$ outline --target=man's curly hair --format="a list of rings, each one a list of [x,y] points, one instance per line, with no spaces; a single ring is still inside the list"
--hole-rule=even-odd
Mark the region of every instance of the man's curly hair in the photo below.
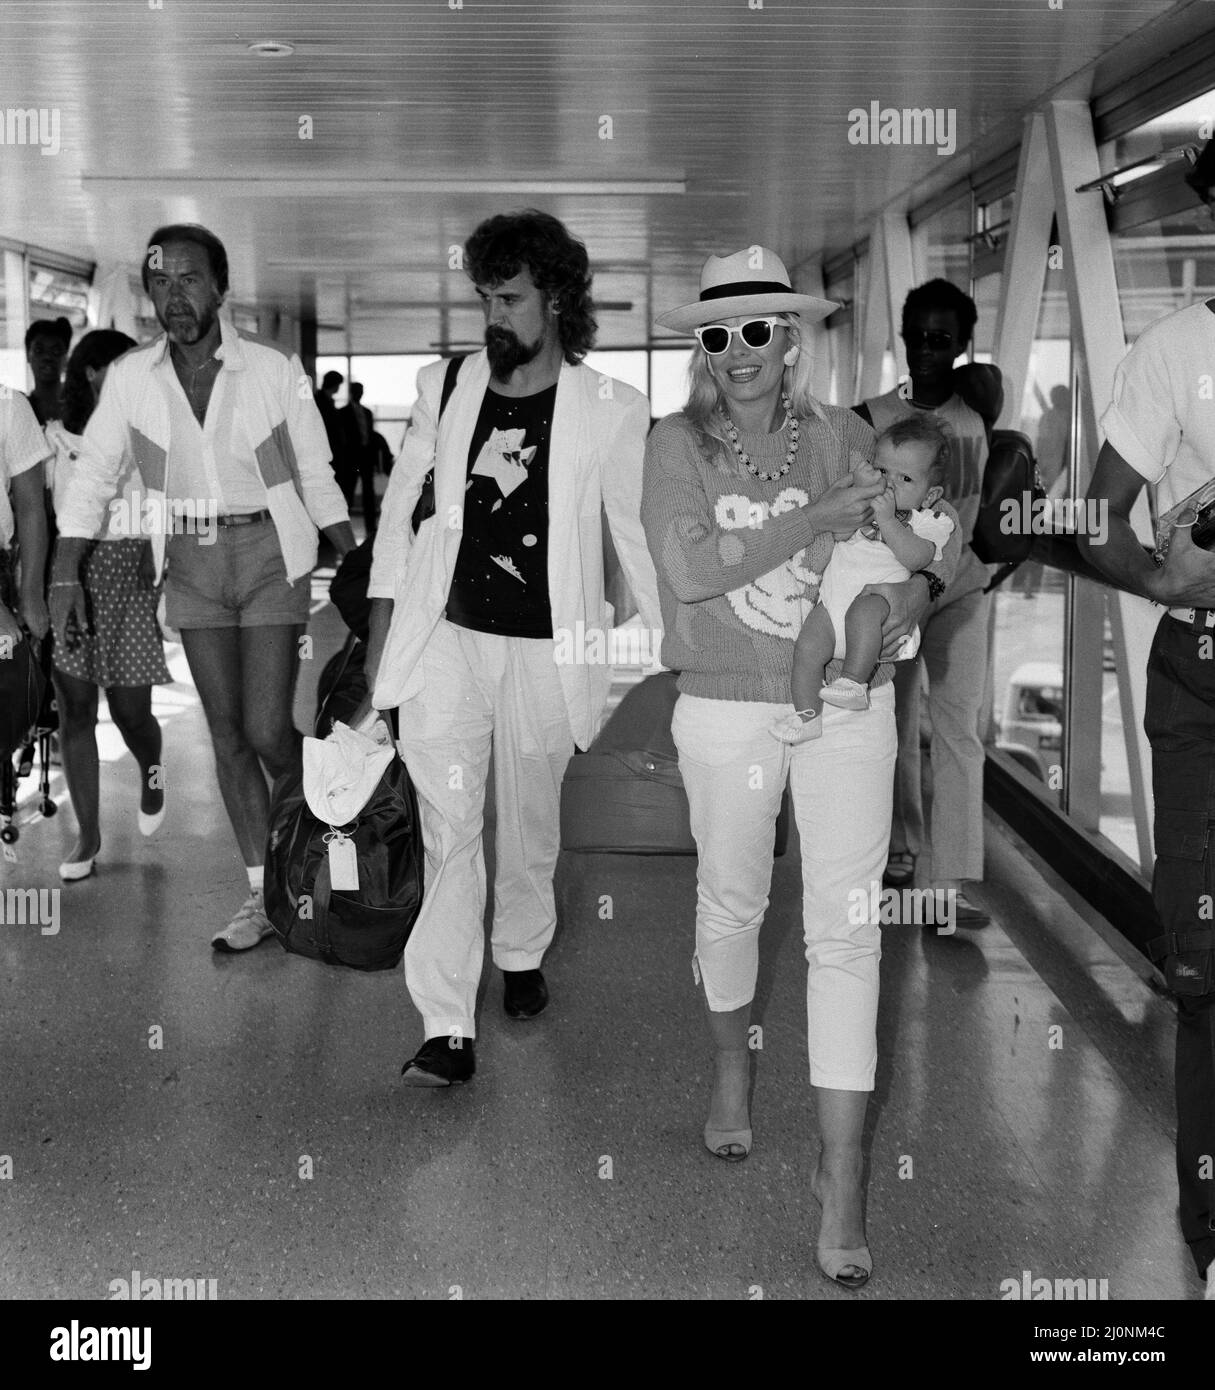
[[[495,215],[480,224],[465,244],[465,269],[474,285],[492,288],[506,282],[526,268],[541,293],[557,308],[559,338],[566,362],[576,366],[594,345],[597,328],[591,291],[592,278],[585,244],[573,237],[557,218],[533,208],[515,213]]]

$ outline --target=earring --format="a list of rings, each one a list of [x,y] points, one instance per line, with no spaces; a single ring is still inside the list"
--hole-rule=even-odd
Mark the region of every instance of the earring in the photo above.
[[[797,360],[800,354],[800,345],[794,344],[783,356],[783,363],[787,366],[792,366]]]

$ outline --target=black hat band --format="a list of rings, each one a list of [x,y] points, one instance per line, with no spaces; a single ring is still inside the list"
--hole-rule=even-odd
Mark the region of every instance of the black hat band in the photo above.
[[[795,293],[790,285],[778,282],[750,281],[746,282],[734,282],[701,291],[699,298],[701,302],[717,299],[764,293],[773,293],[790,294]]]

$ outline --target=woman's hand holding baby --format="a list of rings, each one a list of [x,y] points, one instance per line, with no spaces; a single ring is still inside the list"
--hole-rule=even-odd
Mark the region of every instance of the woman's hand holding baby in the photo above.
[[[871,500],[883,491],[884,484],[878,474],[878,482],[862,483],[855,480],[853,475],[845,475],[838,479],[814,502],[809,504],[808,509],[813,515],[815,531],[819,533],[828,531],[848,537],[860,527],[870,524],[873,518]]]

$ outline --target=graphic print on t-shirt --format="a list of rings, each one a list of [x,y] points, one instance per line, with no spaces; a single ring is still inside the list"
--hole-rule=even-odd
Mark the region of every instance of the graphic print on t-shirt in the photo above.
[[[536,446],[522,447],[526,432],[521,429],[504,430],[495,428],[483,445],[471,475],[493,478],[498,484],[504,498],[508,498],[519,485],[526,481],[528,467],[536,452]],[[494,504],[494,511],[500,506],[500,502]]]
[[[509,397],[487,390],[470,446],[461,544],[446,613],[448,620],[477,630],[515,636],[552,636],[547,571],[548,496],[547,491],[548,443],[556,386],[527,397]]]
[[[491,512],[496,512],[501,508],[503,499],[509,499],[516,489],[528,480],[528,468],[536,453],[536,445],[524,446],[526,432],[523,428],[506,430],[495,428],[482,446],[471,475],[492,479],[498,485],[503,497],[492,503]],[[527,582],[509,554],[491,554],[489,559],[525,586]],[[535,544],[535,537],[525,533],[521,538],[523,545]]]

